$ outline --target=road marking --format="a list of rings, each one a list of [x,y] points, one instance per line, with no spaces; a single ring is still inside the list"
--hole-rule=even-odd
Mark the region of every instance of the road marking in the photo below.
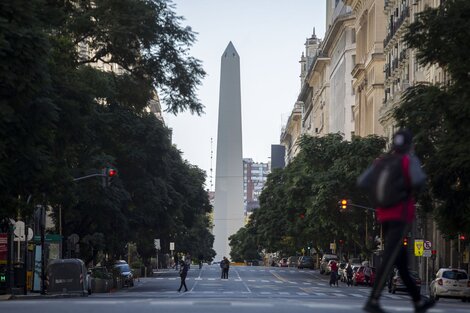
[[[360,298],[364,298],[364,295],[358,294],[350,294],[351,296]]]
[[[322,296],[326,296],[326,294],[324,293],[316,292],[312,294],[315,294],[313,295]]]
[[[308,293],[302,292],[298,292],[295,294],[299,295],[304,296],[310,295]]]
[[[307,282],[302,283],[305,285],[311,285],[311,283]]]
[[[270,280],[261,280],[261,282],[266,283],[270,282],[268,281]]]
[[[199,277],[195,278],[194,280],[198,281],[202,281],[203,279]]]
[[[272,293],[270,292],[260,292],[260,294],[264,295],[268,295]]]
[[[287,292],[279,292],[280,295],[288,295],[291,293]]]
[[[217,279],[213,278],[208,278],[209,281],[215,281]]]
[[[276,283],[284,283],[281,281],[273,281]]]
[[[234,291],[223,291],[223,294],[234,294]]]
[[[256,282],[256,280],[248,280],[248,282]]]

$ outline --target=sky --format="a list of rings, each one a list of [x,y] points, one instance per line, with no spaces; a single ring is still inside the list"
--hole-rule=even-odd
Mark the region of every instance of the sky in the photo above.
[[[314,28],[317,36],[323,39],[325,31],[326,0],[174,0],[176,14],[184,17],[183,26],[190,26],[196,34],[197,42],[190,48],[190,55],[202,61],[202,65],[207,74],[198,89],[197,96],[205,107],[205,113],[200,116],[187,112],[176,115],[164,114],[165,123],[173,130],[173,142],[182,153],[184,158],[207,172],[206,189],[215,190],[215,175],[220,69],[221,55],[231,40],[240,57],[242,117],[243,158],[251,158],[256,162],[270,162],[271,144],[279,144],[282,126],[286,124],[300,90],[300,58],[305,49],[305,39],[311,36]],[[213,153],[213,158],[211,163],[211,149]]]

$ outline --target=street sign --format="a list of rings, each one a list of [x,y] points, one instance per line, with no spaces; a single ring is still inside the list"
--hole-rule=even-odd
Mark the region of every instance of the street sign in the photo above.
[[[431,241],[424,241],[424,249],[429,250],[431,249],[432,245]]]
[[[170,242],[170,251],[174,251],[175,249],[175,243],[174,242]]]
[[[15,235],[14,240],[15,241],[25,241],[25,232],[23,228],[23,232],[20,237]],[[27,241],[30,241],[33,237],[33,229],[28,227],[28,232]]]
[[[160,250],[161,248],[160,243],[160,239],[154,239],[154,245],[156,250]]]
[[[423,255],[424,247],[424,240],[422,239],[415,239],[414,242],[414,252],[415,256],[421,256]]]
[[[426,249],[423,251],[423,255],[421,256],[426,257],[431,257],[432,255],[432,251],[428,249]]]

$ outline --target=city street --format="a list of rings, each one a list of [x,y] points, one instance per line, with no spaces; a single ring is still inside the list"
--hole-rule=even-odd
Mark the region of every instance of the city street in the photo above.
[[[230,270],[228,280],[220,280],[220,268],[216,265],[205,266],[200,271],[195,265],[190,269],[187,280],[188,292],[177,292],[180,283],[177,270],[166,270],[156,273],[155,277],[139,279],[135,287],[108,294],[95,294],[85,298],[46,299],[16,300],[0,302],[0,312],[28,313],[33,312],[152,312],[221,312],[225,313],[236,312],[342,312],[360,312],[370,290],[366,287],[347,287],[343,282],[337,287],[329,287],[327,276],[321,275],[316,271],[285,268],[232,266]],[[413,312],[408,296],[404,293],[390,294],[384,290],[382,304],[388,312]],[[455,300],[441,299],[437,305],[428,312],[468,312],[470,304]]]

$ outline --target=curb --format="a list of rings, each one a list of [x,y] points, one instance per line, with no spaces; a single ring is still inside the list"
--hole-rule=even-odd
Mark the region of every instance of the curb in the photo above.
[[[79,294],[48,294],[44,295],[40,294],[30,294],[28,295],[10,295],[10,298],[5,300],[27,300],[48,299],[69,298],[83,297],[83,295]]]
[[[0,295],[0,301],[6,301],[11,299],[12,297],[12,295],[10,294],[4,294]]]

